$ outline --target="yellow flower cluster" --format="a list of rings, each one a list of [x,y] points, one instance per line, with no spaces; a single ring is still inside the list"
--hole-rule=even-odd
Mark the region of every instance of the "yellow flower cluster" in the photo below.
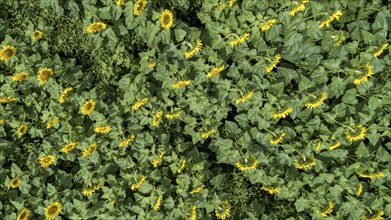
[[[326,92],[322,92],[320,96],[313,102],[309,102],[304,105],[309,109],[316,108],[320,107],[327,98],[328,96]]]
[[[277,21],[276,19],[272,19],[266,22],[266,23],[261,26],[261,30],[264,32],[270,29]]]
[[[202,48],[203,44],[201,40],[199,39],[197,39],[194,47],[190,50],[185,52],[185,58],[188,59],[189,59],[198,53]]]
[[[231,205],[228,200],[223,200],[225,201],[221,201],[218,210],[215,210],[215,214],[218,220],[219,219],[224,220],[228,218],[230,214]]]
[[[246,95],[245,95],[240,98],[236,99],[235,104],[245,103],[246,102],[250,99],[251,99],[254,93],[252,90],[248,90],[250,91],[247,91]]]
[[[255,156],[252,156],[253,162],[250,164],[243,164],[239,161],[235,164],[237,168],[241,171],[245,171],[249,170],[256,169],[257,166],[259,162]]]
[[[187,81],[179,81],[173,84],[172,87],[174,89],[180,88],[181,87],[186,86],[191,84],[191,81],[189,80],[185,80]]]
[[[331,22],[335,20],[339,20],[340,16],[344,15],[343,14],[341,10],[337,10],[324,21],[319,24],[319,28],[325,27],[323,26],[329,27]]]
[[[365,65],[366,71],[366,73],[365,73],[361,76],[355,79],[354,80],[354,84],[357,85],[358,85],[364,82],[367,82],[369,77],[371,77],[374,73],[373,68],[375,68],[371,65],[367,64]]]
[[[272,117],[273,119],[284,118],[290,113],[293,112],[293,108],[290,107],[280,112],[276,112],[272,113]]]
[[[287,134],[283,131],[282,131],[279,136],[275,139],[270,139],[269,142],[271,144],[276,145],[282,142],[284,138],[286,135]]]
[[[377,49],[373,55],[374,59],[375,58],[381,55],[384,51],[389,45],[388,43],[385,43],[383,44]]]
[[[217,75],[222,71],[223,71],[225,67],[223,66],[225,65],[218,67],[213,67],[211,71],[209,73],[208,71],[207,77],[209,78]]]
[[[165,151],[161,151],[163,152],[160,152],[159,156],[154,160],[153,160],[152,164],[154,168],[155,166],[155,168],[161,163],[164,156],[166,152]]]
[[[127,146],[135,139],[135,135],[131,134],[129,137],[129,138],[123,140],[119,143],[119,147],[123,147]]]
[[[83,152],[82,155],[83,157],[87,157],[93,152],[97,149],[98,145],[95,143],[90,144]]]
[[[229,44],[232,47],[238,44],[242,43],[247,40],[250,35],[249,33],[244,33],[242,36],[238,37],[235,39],[230,41]]]
[[[332,202],[333,201],[329,201],[327,208],[323,211],[318,210],[318,212],[321,216],[325,217],[327,216],[333,211],[334,205]]]
[[[297,169],[309,169],[316,165],[317,161],[315,158],[311,158],[311,160],[309,162],[305,163],[301,163],[297,160],[294,160],[294,164]]]
[[[372,173],[368,174],[364,172],[360,172],[359,175],[359,177],[371,179],[376,179],[384,176],[384,173],[382,172]]]
[[[95,193],[95,192],[100,190],[103,186],[104,185],[100,183],[98,184],[97,185],[93,187],[85,188],[83,190],[83,195],[87,197],[90,196]]]
[[[276,194],[280,192],[280,188],[278,187],[271,187],[263,186],[260,188],[268,193],[274,195],[272,194]]]
[[[265,71],[268,73],[272,72],[272,70],[276,67],[279,62],[280,62],[281,58],[280,54],[276,54],[273,59],[272,63],[269,65],[265,67]]]
[[[142,176],[140,180],[134,184],[132,186],[131,184],[131,189],[134,191],[138,189],[144,182],[146,178],[146,176]]]
[[[68,153],[75,148],[78,144],[78,142],[72,142],[68,144],[67,144],[60,149],[60,152],[67,153]]]
[[[148,98],[144,98],[140,100],[135,103],[132,107],[133,110],[137,110],[143,106],[148,100]]]
[[[365,138],[366,132],[366,128],[360,124],[359,124],[355,126],[356,132],[356,134],[352,134],[350,130],[347,130],[345,133],[346,137],[349,141],[354,142],[358,141]]]

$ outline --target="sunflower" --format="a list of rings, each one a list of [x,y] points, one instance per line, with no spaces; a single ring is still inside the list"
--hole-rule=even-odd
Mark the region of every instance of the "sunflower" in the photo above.
[[[53,220],[54,219],[60,214],[62,207],[61,203],[57,201],[53,203],[48,206],[45,210],[45,218],[49,220]]]
[[[166,9],[166,10],[161,13],[161,27],[163,27],[163,29],[169,29],[173,24],[173,16],[172,12]]]
[[[73,88],[71,87],[69,87],[65,89],[61,94],[59,100],[60,103],[64,103],[73,90]]]
[[[166,152],[165,151],[162,151],[162,153],[161,151],[159,155],[155,160],[154,159],[152,163],[154,168],[159,167],[157,166],[161,163]]]
[[[0,98],[0,103],[8,103],[16,100],[16,98],[9,96],[8,97]]]
[[[227,219],[230,215],[231,204],[230,204],[228,200],[223,200],[225,201],[221,201],[219,207],[215,212],[217,219],[221,219],[223,220]]]
[[[87,157],[94,151],[95,151],[98,145],[95,143],[92,144],[87,147],[88,148],[84,150],[82,154],[83,157]]]
[[[352,142],[356,142],[365,138],[366,132],[367,130],[363,125],[359,124],[354,127],[354,132],[352,132],[349,130],[348,129],[345,133],[347,139]]]
[[[86,31],[89,33],[94,33],[102,31],[106,29],[107,25],[105,23],[99,22],[94,22],[96,23],[92,23],[87,27]]]
[[[32,38],[36,41],[40,40],[43,36],[43,32],[42,32],[39,30],[35,30],[32,35]]]
[[[5,122],[5,120],[1,118],[0,119],[0,126],[4,124]]]
[[[148,98],[144,98],[140,100],[135,103],[132,107],[133,110],[137,110],[143,106],[148,100]]]
[[[92,99],[88,99],[90,100],[86,101],[81,109],[82,114],[84,115],[88,115],[94,110],[96,102],[95,104],[95,101]]]
[[[120,142],[119,147],[123,147],[128,146],[133,140],[134,142],[135,136],[136,135],[132,134],[128,137],[130,138],[124,139]]]
[[[9,61],[16,53],[16,49],[15,47],[10,45],[5,45],[7,46],[3,46],[3,47],[0,51],[0,60],[7,61]]]
[[[163,195],[160,195],[157,199],[153,207],[153,209],[156,213],[160,208],[160,206],[163,199]]]
[[[207,131],[201,133],[201,137],[204,139],[206,139],[211,135],[217,132],[217,130],[215,129],[211,129]]]
[[[213,76],[217,75],[222,71],[224,70],[224,64],[223,66],[217,67],[213,67],[211,71],[209,73],[208,71],[207,77],[209,78]]]
[[[21,184],[21,180],[19,178],[15,178],[11,180],[10,183],[10,187],[12,188],[16,188]]]
[[[242,163],[239,161],[235,164],[238,169],[243,172],[249,170],[256,169],[259,162],[255,156],[252,156],[252,163],[249,163],[247,160],[246,163]]]
[[[191,80],[186,80],[184,81],[179,81],[173,84],[172,83],[172,88],[175,89],[186,86],[191,84]]]
[[[246,102],[250,99],[251,99],[254,93],[252,90],[249,90],[245,95],[240,98],[236,99],[235,104],[245,103]]]
[[[29,127],[25,124],[22,124],[18,129],[17,133],[19,137],[20,137],[26,133],[28,128]]]
[[[55,156],[51,155],[50,155],[43,157],[39,158],[39,163],[42,168],[45,168],[49,166],[54,163],[55,159]]]
[[[29,209],[25,208],[19,213],[19,214],[17,218],[17,220],[28,220],[29,215],[30,217],[31,211]]]
[[[40,68],[40,70],[38,72],[37,78],[40,85],[42,85],[46,83],[53,74],[54,70],[51,68],[43,67],[45,68]]]
[[[133,10],[134,15],[137,16],[141,15],[141,14],[145,7],[147,3],[147,0],[138,0],[135,4]]]
[[[120,6],[125,3],[125,0],[116,0],[116,5],[119,6]]]
[[[262,186],[261,189],[272,195],[275,194],[279,193],[280,192],[280,188],[278,187],[274,187]]]
[[[20,73],[16,73],[10,78],[14,81],[23,81],[27,79],[29,75],[29,73],[25,71]]]
[[[154,126],[158,126],[162,117],[163,113],[163,111],[160,111],[156,113],[153,118],[152,125]]]
[[[111,131],[111,126],[107,125],[103,126],[95,127],[94,131],[97,133],[105,134]]]
[[[188,59],[196,55],[202,48],[203,44],[201,40],[199,39],[197,39],[195,44],[193,48],[188,51],[185,52],[185,58]]]
[[[58,122],[59,118],[57,117],[56,117],[52,119],[47,123],[46,128],[49,129],[52,127]]]
[[[78,144],[78,142],[72,142],[64,146],[59,150],[64,153],[68,153],[75,148]]]
[[[293,108],[291,107],[286,108],[285,110],[278,112],[273,112],[272,115],[273,119],[284,118],[286,118],[287,117],[289,113],[293,112]]]

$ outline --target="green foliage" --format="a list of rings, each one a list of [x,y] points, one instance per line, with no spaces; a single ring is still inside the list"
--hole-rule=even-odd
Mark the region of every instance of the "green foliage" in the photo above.
[[[30,219],[43,219],[48,206],[57,200],[62,206],[58,219],[188,219],[194,205],[198,219],[313,219],[366,219],[391,217],[391,177],[389,168],[391,163],[391,115],[391,59],[390,55],[391,5],[388,1],[341,1],[181,0],[174,1],[54,0],[26,1],[6,0],[0,2],[0,184],[0,219],[16,219],[25,207],[31,211]],[[165,29],[161,13],[166,9],[173,13],[173,25]],[[44,67],[53,69],[54,73],[42,84],[37,78]],[[6,61],[8,52],[3,51],[6,45],[14,46],[17,52]],[[45,168],[41,158],[54,155],[54,162]],[[16,81],[14,73],[29,73],[26,80]],[[32,38],[36,29],[44,33],[41,39]],[[64,146],[77,142],[74,149],[64,152]],[[138,16],[136,10],[140,2],[146,3]],[[304,8],[293,15],[292,11],[301,4]],[[12,187],[16,177],[22,181],[20,185]],[[59,119],[52,127],[48,124],[54,117]],[[65,88],[74,88],[68,95],[64,94]],[[94,107],[87,106],[88,99],[94,101]],[[155,203],[161,194],[162,204]],[[109,131],[98,131],[108,125]],[[23,124],[27,125],[26,134],[22,128]],[[103,24],[100,29],[89,29]],[[8,96],[16,99],[7,102]]]

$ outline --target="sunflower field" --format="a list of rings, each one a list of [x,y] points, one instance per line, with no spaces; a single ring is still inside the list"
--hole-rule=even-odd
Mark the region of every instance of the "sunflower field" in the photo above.
[[[387,0],[155,0],[0,0],[0,219],[8,220],[47,219],[157,220],[162,219],[244,219],[248,220],[267,219],[317,219],[378,220],[391,218],[391,2]]]

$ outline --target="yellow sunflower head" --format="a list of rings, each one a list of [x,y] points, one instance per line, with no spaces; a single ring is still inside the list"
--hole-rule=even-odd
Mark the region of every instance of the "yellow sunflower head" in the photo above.
[[[28,126],[26,124],[22,124],[18,129],[18,131],[17,132],[19,137],[23,135],[27,132]]]
[[[96,23],[92,23],[86,28],[88,29],[86,29],[88,33],[94,33],[102,31],[106,29],[107,25],[105,23],[99,22],[94,22]]]
[[[162,28],[165,29],[169,29],[173,24],[173,15],[171,11],[166,9],[166,10],[161,13],[161,20],[160,18]]]
[[[41,39],[43,36],[43,32],[39,30],[35,30],[32,35],[33,40],[37,41]]]
[[[48,206],[45,210],[45,216],[47,220],[52,220],[56,218],[60,213],[62,208],[62,206],[60,202],[57,201],[53,203]]]
[[[16,53],[16,49],[15,47],[10,45],[5,45],[7,46],[3,46],[3,47],[0,51],[0,60],[7,61],[9,61]]]
[[[43,157],[39,158],[39,163],[42,168],[45,168],[49,166],[54,163],[55,159],[55,156],[51,155],[50,155]]]
[[[25,71],[20,73],[16,73],[10,78],[14,81],[23,81],[27,79],[29,75],[29,73]]]
[[[19,214],[17,218],[17,220],[28,220],[29,215],[30,217],[31,211],[28,209],[24,208]]]
[[[19,186],[21,184],[21,180],[19,178],[15,178],[10,181],[10,186],[11,188],[15,188]]]
[[[95,101],[93,99],[89,99],[91,100],[86,101],[81,109],[82,114],[84,115],[88,115],[94,110],[96,102],[95,104]]]
[[[42,85],[46,83],[53,74],[54,70],[51,68],[43,67],[45,68],[40,68],[40,70],[38,72],[37,79],[40,85]]]
[[[147,4],[147,0],[138,0],[135,4],[133,10],[134,15],[137,16],[141,15],[142,12]]]

